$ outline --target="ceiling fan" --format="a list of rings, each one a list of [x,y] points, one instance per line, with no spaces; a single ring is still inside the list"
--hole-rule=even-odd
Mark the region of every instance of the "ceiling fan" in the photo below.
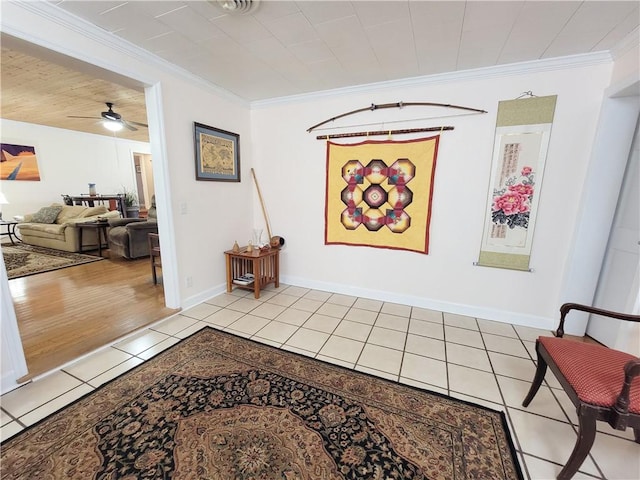
[[[132,131],[137,131],[138,129],[134,126],[147,127],[149,126],[143,123],[125,120],[120,114],[113,111],[113,103],[109,102],[106,102],[106,106],[108,107],[108,111],[101,112],[101,117],[72,116],[68,116],[68,118],[97,119],[102,119],[106,121],[103,123],[106,128],[113,131],[117,131],[124,127]]]

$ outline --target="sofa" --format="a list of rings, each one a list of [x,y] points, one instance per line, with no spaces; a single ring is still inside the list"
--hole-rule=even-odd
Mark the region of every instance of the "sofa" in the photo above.
[[[22,242],[27,244],[71,252],[80,252],[79,231],[76,225],[80,223],[96,221],[100,219],[119,219],[121,214],[117,211],[109,211],[107,207],[103,205],[91,207],[85,206],[69,206],[55,203],[48,207],[44,207],[37,212],[25,215],[23,220],[17,226]],[[93,235],[83,235],[83,250],[97,249],[97,237]]]
[[[146,219],[140,218],[109,219],[108,240],[111,258],[116,255],[129,259],[133,259],[150,256],[148,233],[158,233],[157,214],[155,200],[155,196],[151,198],[152,204],[148,211]]]

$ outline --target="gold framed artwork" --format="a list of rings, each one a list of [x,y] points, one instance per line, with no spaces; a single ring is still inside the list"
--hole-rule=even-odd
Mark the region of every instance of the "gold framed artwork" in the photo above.
[[[239,135],[231,132],[194,122],[194,132],[196,175],[196,180],[240,182],[240,166]]]

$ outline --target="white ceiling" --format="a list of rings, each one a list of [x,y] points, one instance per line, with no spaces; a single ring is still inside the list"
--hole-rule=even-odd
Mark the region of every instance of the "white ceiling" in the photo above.
[[[640,16],[639,1],[443,1],[405,0],[390,1],[328,0],[291,1],[262,0],[253,14],[230,15],[215,1],[65,1],[54,0],[43,4],[64,16],[75,15],[106,30],[117,41],[127,41],[249,102],[338,88],[555,57],[609,51],[637,36]],[[1,106],[2,118],[148,142],[148,130],[143,127],[134,133],[125,129],[115,134],[106,131],[98,119],[108,101],[128,120],[147,123],[143,87],[137,82],[2,33]],[[95,117],[91,119],[73,119],[69,115]]]
[[[639,1],[430,1],[408,0],[386,1],[286,1],[262,0],[253,14],[230,15],[215,1],[74,1],[64,0],[51,3],[95,25],[249,101],[253,101],[376,82],[563,56],[610,50],[639,26]]]

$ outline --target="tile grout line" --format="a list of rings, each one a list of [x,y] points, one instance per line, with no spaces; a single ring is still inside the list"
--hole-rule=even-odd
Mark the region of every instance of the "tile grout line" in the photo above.
[[[489,365],[491,369],[490,373],[492,374],[497,385],[502,401],[502,405],[505,410],[506,415],[511,423],[511,418],[509,414],[509,408],[516,410],[521,411],[529,415],[533,415],[562,423],[569,423],[575,432],[576,427],[569,417],[566,410],[560,402],[558,397],[559,393],[555,391],[558,388],[554,388],[545,380],[545,385],[550,389],[556,403],[560,406],[561,410],[567,421],[557,419],[525,410],[521,410],[516,407],[508,407],[501,387],[498,378],[501,377],[524,381],[523,379],[506,375],[500,375],[496,373],[491,357],[489,353],[495,353],[507,357],[523,359],[524,358],[530,360],[535,366],[537,362],[532,358],[532,354],[521,335],[512,324],[515,331],[516,337],[527,353],[528,358],[508,353],[491,350],[488,351],[484,335],[493,335],[511,339],[515,338],[504,335],[483,331],[477,318],[474,319],[479,330],[473,330],[468,328],[452,325],[448,326],[479,332],[484,348],[447,341],[445,324],[443,312],[438,312],[442,318],[442,323],[444,351],[444,359],[447,373],[446,377],[447,383],[446,391],[450,395],[452,391],[450,387],[449,376],[449,365],[459,365],[449,361],[449,344],[462,346],[484,351],[488,357]],[[219,309],[207,315],[203,318],[195,318],[188,315],[183,315],[184,317],[195,321],[193,324],[171,334],[165,333],[150,327],[147,330],[161,333],[168,336],[146,349],[136,354],[132,354],[113,345],[110,346],[118,351],[131,355],[128,359],[115,365],[93,377],[94,379],[116,368],[126,362],[134,358],[143,362],[150,360],[140,357],[143,353],[170,339],[183,340],[179,335],[187,329],[191,329],[200,324],[202,324],[201,328],[207,325],[221,331],[226,329],[234,323],[250,314],[255,308],[259,308],[260,304],[248,312],[239,312],[230,308],[229,305],[222,307],[219,305],[212,305]],[[369,339],[380,317],[380,313],[387,313],[382,311],[386,302],[381,302],[381,306],[376,312],[367,308],[359,308],[355,306],[359,298],[354,296],[355,299],[350,306],[339,304],[334,304],[328,301],[331,296],[322,302],[322,305],[329,304],[347,307],[347,311],[342,317],[338,318],[338,322],[331,332],[321,332],[329,335],[321,347],[315,352],[310,352],[312,358],[316,358],[320,355],[320,351],[332,337],[347,338],[335,333],[340,324],[349,319],[345,318],[352,309],[359,309],[376,313],[376,317],[373,324],[369,324],[352,320],[349,321],[366,325],[370,327],[367,337],[355,363],[351,370],[355,370],[362,355],[365,346],[369,344],[374,345],[369,343]],[[523,473],[533,480],[535,480],[530,473],[526,461],[526,457],[535,458],[548,463],[561,466],[557,462],[522,451],[522,449],[516,429],[513,426],[512,434],[518,445],[517,451],[523,467]],[[225,309],[242,315],[225,327],[209,323],[205,319],[216,313]],[[404,346],[402,349],[402,355],[400,365],[400,369],[395,381],[401,384],[402,372],[402,368],[406,353],[408,353],[406,350],[412,322],[421,321],[425,321],[436,324],[436,322],[431,322],[427,320],[412,318],[413,307],[411,307],[408,319],[408,325],[405,333]],[[73,378],[82,382],[75,387],[51,399],[26,413],[25,415],[41,407],[80,386],[87,385],[92,391],[97,388],[88,383],[92,379],[85,381],[71,374],[65,370],[59,369]],[[590,452],[589,456],[594,464],[600,476],[595,476],[588,473],[582,472],[590,478],[605,478],[602,470]],[[10,424],[15,421],[15,425],[19,425],[23,428],[28,428],[28,426],[23,424],[20,420],[12,415],[3,408],[2,410],[12,419],[8,424]],[[295,327],[292,334],[278,348],[284,350],[285,343],[303,327],[304,323],[300,325],[287,324]],[[290,309],[298,311],[293,305],[280,305],[276,303],[267,302],[270,299],[265,299],[260,305],[268,303],[285,307],[282,313]],[[614,438],[633,442],[633,440],[623,437],[605,432],[598,431]],[[380,376],[389,375],[387,372],[373,368],[361,366],[372,372],[380,372]],[[256,316],[269,322],[262,327],[263,329],[272,322],[277,321],[277,317],[273,319]],[[241,296],[237,295],[237,299],[233,303],[251,295],[251,292]],[[440,339],[427,336],[428,335],[414,334],[420,337],[436,340]],[[308,293],[313,292],[312,288],[300,296],[297,301],[305,297]],[[307,321],[316,313],[318,309],[313,312],[299,310],[302,312],[311,314]],[[171,347],[171,344],[156,353],[158,354]],[[259,331],[247,336],[250,338],[256,336]],[[430,384],[416,379],[415,381],[426,385]],[[382,326],[378,326],[378,328],[393,330]],[[390,312],[388,315],[400,316]],[[393,350],[398,350],[398,349],[382,346],[385,348],[389,348]],[[275,294],[269,298],[274,298],[279,294]],[[345,363],[345,361],[337,358],[335,359]],[[426,358],[432,358],[425,355],[420,355]],[[360,342],[360,340],[352,339],[351,340]],[[436,384],[432,386],[439,388]],[[474,395],[464,394],[472,397]],[[334,357],[327,356],[329,359]],[[466,367],[472,369],[475,367]],[[475,369],[481,371],[486,370]],[[480,396],[476,398],[482,399]],[[131,370],[128,367],[127,371]]]

